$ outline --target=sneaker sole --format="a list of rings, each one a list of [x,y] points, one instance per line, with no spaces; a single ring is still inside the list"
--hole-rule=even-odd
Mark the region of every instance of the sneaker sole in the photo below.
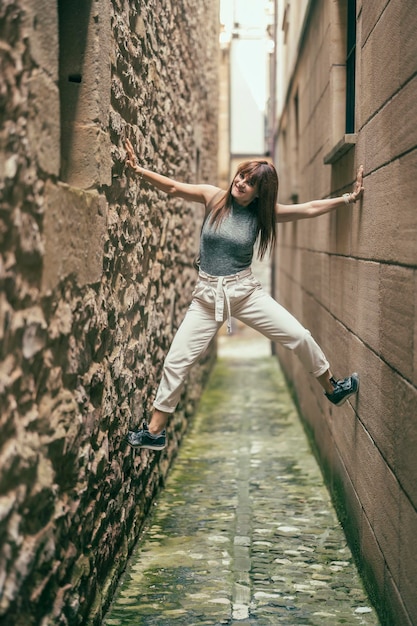
[[[357,394],[359,390],[359,375],[356,373],[354,373],[350,376],[355,379],[357,383],[357,385],[356,389],[348,394],[339,402],[334,404],[336,406],[340,406],[344,404],[351,396]]]
[[[132,448],[137,449],[147,449],[156,451],[163,450],[166,446],[166,444],[159,446],[149,444],[141,445],[137,445],[133,444],[127,440],[127,442]]]

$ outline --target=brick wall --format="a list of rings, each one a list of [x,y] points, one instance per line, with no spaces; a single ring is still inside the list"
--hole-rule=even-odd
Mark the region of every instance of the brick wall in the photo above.
[[[358,164],[365,164],[365,194],[361,203],[313,220],[280,226],[276,290],[280,300],[310,329],[330,360],[335,375],[340,377],[356,370],[361,374],[361,386],[358,398],[338,409],[327,403],[318,384],[306,374],[294,356],[279,349],[279,355],[321,459],[347,531],[384,624],[399,626],[417,624],[417,598],[414,587],[417,576],[417,466],[416,462],[417,428],[417,211],[417,125],[417,45],[412,33],[417,29],[417,9],[414,2],[396,0],[380,3],[357,2],[356,119],[356,144],[346,151],[334,149],[343,137],[346,42],[346,1],[312,3],[281,119],[278,158],[281,175],[280,200],[287,203],[297,194],[300,201],[340,194],[351,189]]]
[[[164,453],[134,452],[123,441],[128,428],[136,426],[151,407],[165,353],[187,307],[196,276],[192,267],[203,209],[166,197],[136,180],[124,167],[124,138],[132,139],[144,165],[189,182],[217,182],[217,3],[197,3],[191,0],[132,2],[96,0],[51,3],[44,0],[8,0],[0,4],[0,328],[0,624],[100,624],[102,612],[138,534],[153,497],[166,474],[210,366],[211,353],[194,373],[169,429],[169,447]]]

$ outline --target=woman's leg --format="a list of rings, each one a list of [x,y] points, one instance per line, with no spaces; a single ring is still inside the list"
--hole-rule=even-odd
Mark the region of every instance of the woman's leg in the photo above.
[[[329,364],[323,352],[306,328],[291,314],[261,288],[257,288],[244,300],[235,304],[233,308],[233,316],[260,332],[274,342],[279,343],[285,347],[294,351],[300,359],[305,367],[318,381],[327,393],[332,393],[333,389]]]
[[[154,403],[154,411],[148,427],[152,434],[158,433],[165,428],[169,415],[173,413],[178,403],[185,380],[191,368],[203,353],[221,325],[214,320],[214,308],[200,300],[194,300],[190,306],[185,317],[174,338],[164,363],[163,372]]]
[[[299,357],[308,371],[316,378],[324,390],[327,398],[330,402],[339,406],[359,390],[359,376],[355,373],[341,380],[336,381],[331,374],[328,362],[321,349],[312,337],[309,331],[302,326],[285,308],[280,305],[259,286],[247,298],[237,302],[233,309],[233,315],[250,326],[256,329],[273,341],[278,342],[295,352]]]

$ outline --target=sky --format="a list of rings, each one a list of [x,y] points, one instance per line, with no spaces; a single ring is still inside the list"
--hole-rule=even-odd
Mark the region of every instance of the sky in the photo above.
[[[268,47],[269,43],[266,33],[268,22],[267,8],[272,4],[267,0],[221,0],[220,9],[220,21],[224,25],[223,42],[231,42],[231,152],[237,154],[263,154],[265,150],[264,132],[265,128],[265,117],[267,97],[268,65]],[[239,23],[239,38],[231,38],[235,23]]]
[[[257,28],[265,30],[267,21],[265,8],[271,3],[267,0],[221,0],[220,5],[220,21],[229,29],[231,29],[235,21],[245,26]]]

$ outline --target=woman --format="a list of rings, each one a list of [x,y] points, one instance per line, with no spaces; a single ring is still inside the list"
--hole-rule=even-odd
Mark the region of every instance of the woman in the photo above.
[[[127,163],[143,180],[169,195],[204,204],[206,209],[200,244],[199,267],[199,278],[193,293],[193,299],[184,319],[177,332],[165,361],[161,380],[154,403],[154,410],[149,425],[145,421],[139,431],[129,431],[127,441],[131,446],[159,450],[166,446],[166,426],[169,416],[176,408],[187,373],[203,352],[227,317],[229,331],[232,316],[257,330],[270,339],[294,350],[310,373],[316,377],[329,401],[339,406],[359,390],[359,376],[355,373],[337,382],[331,374],[328,361],[310,333],[295,318],[264,291],[251,272],[251,265],[255,242],[259,241],[258,254],[261,259],[276,243],[276,223],[315,217],[356,201],[363,192],[363,167],[359,168],[353,192],[337,198],[319,200],[293,205],[277,204],[278,178],[274,165],[264,160],[246,162],[240,165],[227,192],[213,185],[181,183],[137,165],[132,143],[126,140]]]

